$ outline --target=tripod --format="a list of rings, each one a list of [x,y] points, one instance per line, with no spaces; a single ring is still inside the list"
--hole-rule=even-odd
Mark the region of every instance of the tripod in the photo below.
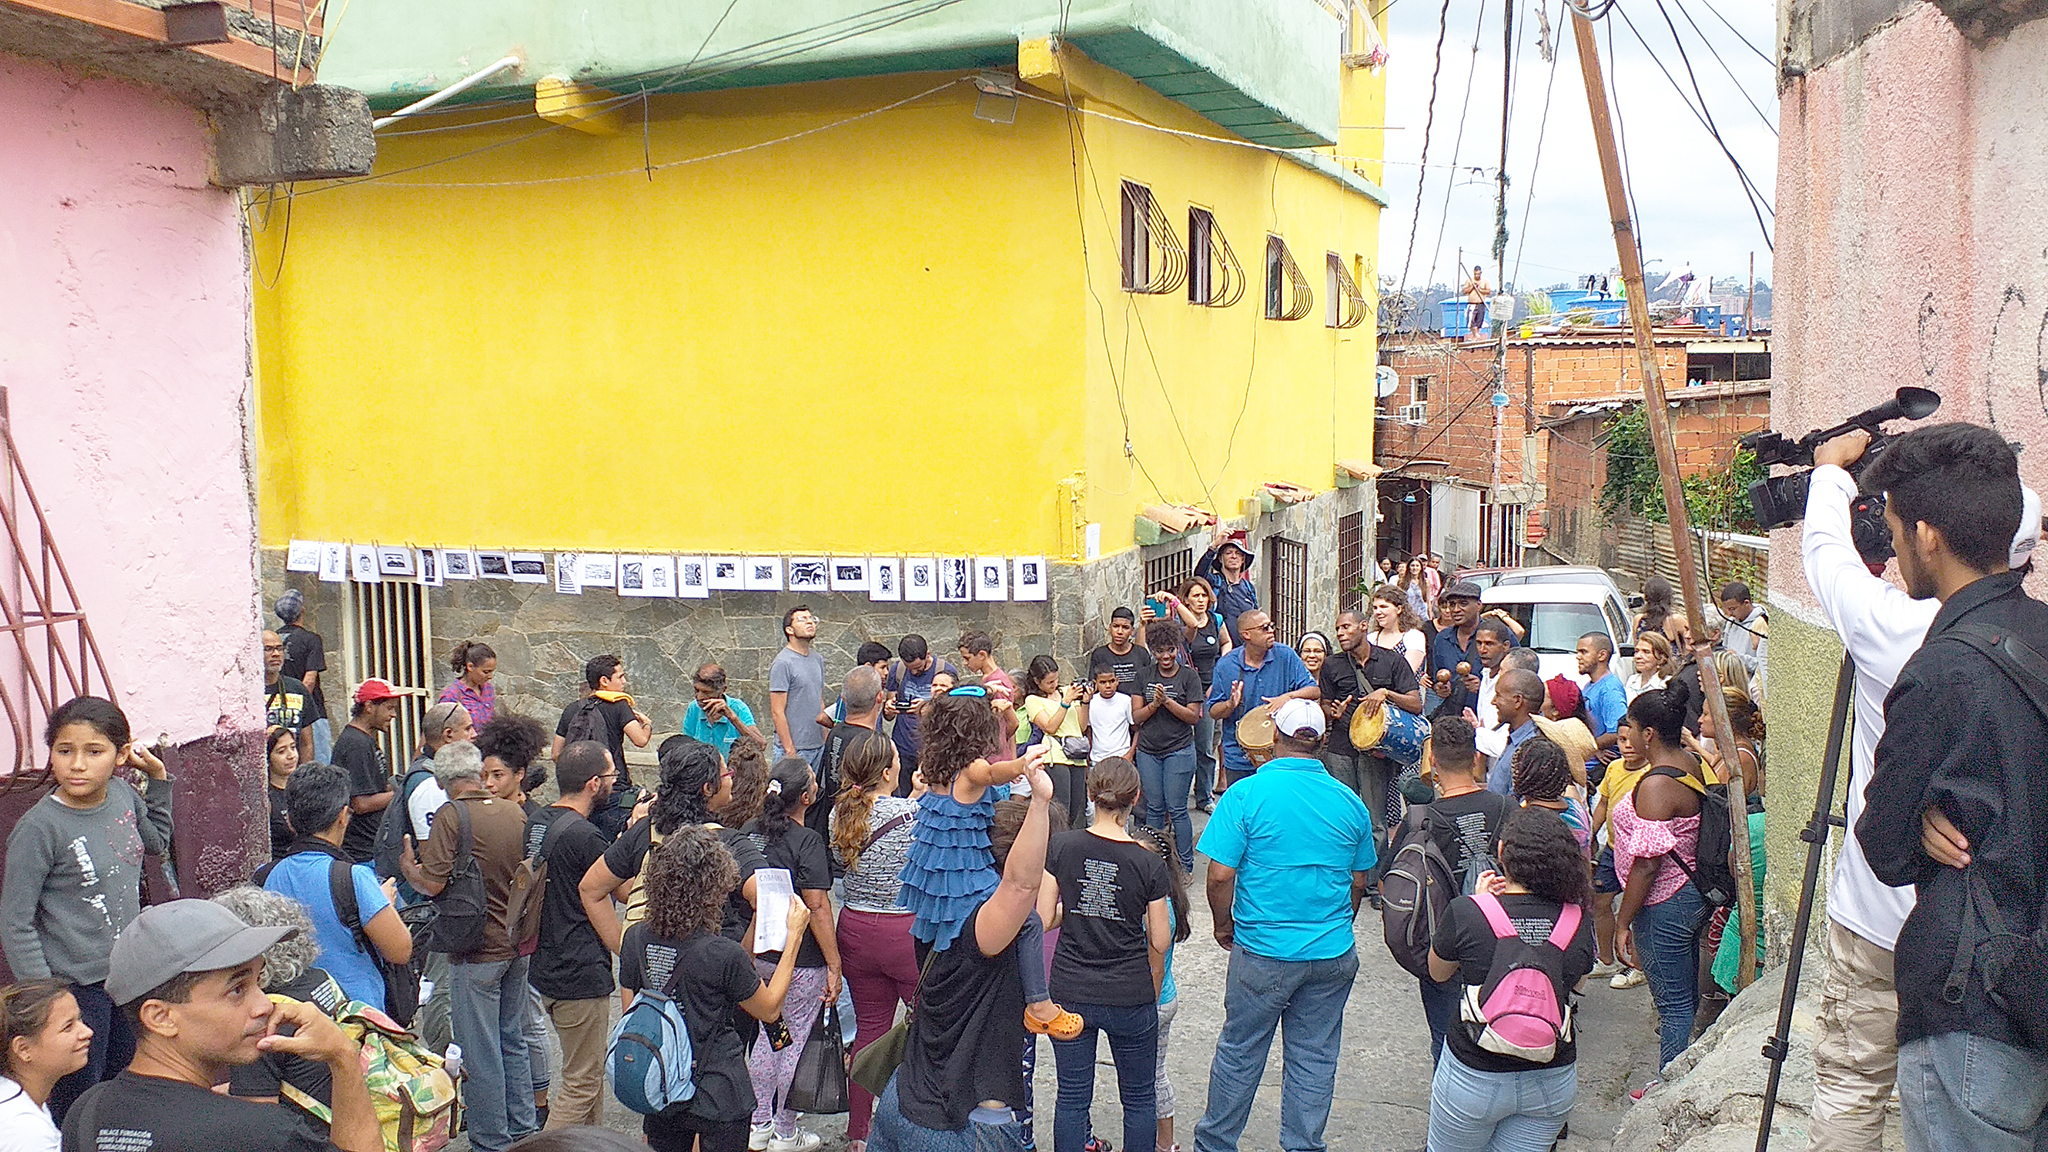
[[[1764,1092],[1755,1152],[1766,1152],[1770,1140],[1778,1087],[1789,1050],[1789,1036],[1824,848],[1832,825],[1847,827],[1843,818],[1834,815],[1834,801],[1850,706],[1853,698],[1855,668],[1851,657],[1846,652],[1838,673],[1836,691],[1813,815],[1799,836],[1809,845],[1791,943],[1791,950],[1774,1033],[1761,1050],[1771,1064]]]

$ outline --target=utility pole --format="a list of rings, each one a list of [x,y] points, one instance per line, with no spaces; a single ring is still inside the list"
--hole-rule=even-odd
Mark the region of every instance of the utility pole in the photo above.
[[[1712,658],[1712,644],[1705,626],[1699,566],[1691,544],[1688,512],[1683,497],[1667,401],[1658,367],[1631,210],[1624,189],[1609,102],[1591,20],[1573,4],[1575,36],[1636,347],[1643,376],[1645,414],[1668,515],[1686,615],[1691,629],[1707,713],[1713,721],[1724,762],[1730,767],[1731,844],[1723,846],[1701,845],[1700,851],[1728,849],[1735,880],[1741,948],[1736,992],[1755,980],[1757,926],[1745,792],[1731,735],[1733,731]]]
[[[1744,318],[1744,337],[1748,337],[1753,329],[1754,301],[1755,289],[1754,254],[1752,250],[1749,255],[1749,270]]]
[[[1510,97],[1512,77],[1514,0],[1503,3],[1503,108],[1497,181],[1496,226],[1493,249],[1496,274],[1496,299],[1507,291],[1505,257],[1508,236],[1507,229],[1508,158]],[[1491,397],[1493,436],[1489,503],[1497,505],[1503,464],[1507,339],[1513,311],[1511,306],[1497,336],[1493,393]],[[1491,534],[1497,555],[1489,559],[1504,564],[1514,552],[1514,542],[1503,538],[1505,527],[1503,523],[1503,532]],[[1491,319],[1493,300],[1488,300],[1487,316]]]

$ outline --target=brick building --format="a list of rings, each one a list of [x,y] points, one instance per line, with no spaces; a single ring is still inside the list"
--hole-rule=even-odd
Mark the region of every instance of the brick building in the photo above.
[[[1605,450],[1597,442],[1606,419],[1641,392],[1639,361],[1632,339],[1620,329],[1509,339],[1502,405],[1496,399],[1497,347],[1427,333],[1383,335],[1380,360],[1396,374],[1391,393],[1379,399],[1375,464],[1380,465],[1378,555],[1401,557],[1421,550],[1443,554],[1451,565],[1497,565],[1544,561],[1529,550],[1540,549],[1551,562],[1601,563],[1597,537],[1586,533],[1597,520],[1599,490],[1605,479]],[[1659,368],[1678,417],[1682,472],[1728,467],[1737,436],[1769,425],[1769,338],[1726,338],[1675,326],[1654,332]]]

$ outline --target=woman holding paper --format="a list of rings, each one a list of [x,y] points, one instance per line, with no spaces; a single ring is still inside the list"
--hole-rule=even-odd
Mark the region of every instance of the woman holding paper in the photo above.
[[[772,770],[760,815],[743,830],[761,842],[766,868],[760,875],[755,965],[763,980],[772,977],[783,959],[780,935],[767,930],[779,925],[791,894],[780,883],[785,875],[794,896],[810,909],[810,933],[797,945],[798,955],[779,1029],[771,1024],[755,1041],[747,1058],[756,1096],[751,1144],[764,1144],[770,1152],[813,1152],[823,1142],[817,1134],[797,1129],[797,1113],[785,1104],[805,1044],[824,1004],[837,1002],[841,984],[841,966],[830,899],[832,879],[829,853],[821,836],[803,823],[806,811],[818,799],[815,775],[806,760],[786,756]]]

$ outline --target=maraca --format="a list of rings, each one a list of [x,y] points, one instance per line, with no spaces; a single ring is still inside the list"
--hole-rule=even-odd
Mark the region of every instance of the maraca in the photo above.
[[[1472,665],[1468,662],[1460,662],[1456,667],[1457,674],[1461,677],[1470,675],[1472,670]]]
[[[1448,689],[1451,679],[1451,671],[1444,669],[1439,669],[1436,673],[1436,681],[1440,689]]]

